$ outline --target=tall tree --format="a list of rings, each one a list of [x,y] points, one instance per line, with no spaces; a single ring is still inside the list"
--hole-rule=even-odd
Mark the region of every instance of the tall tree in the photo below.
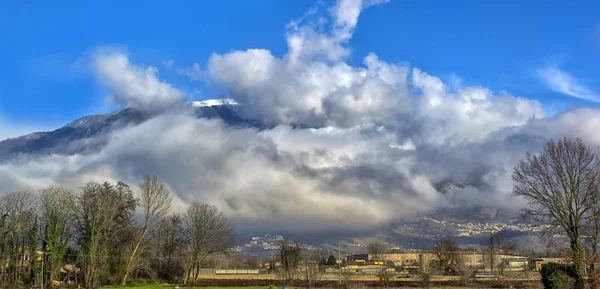
[[[592,206],[590,213],[590,218],[586,222],[584,229],[584,234],[590,245],[591,251],[590,266],[591,272],[596,278],[598,275],[597,268],[598,256],[598,247],[600,244],[600,202],[595,202]],[[600,194],[600,189],[599,187],[595,194]],[[596,196],[600,201],[600,195]]]
[[[10,264],[11,259],[9,253],[10,249],[8,243],[8,239],[9,235],[7,231],[7,219],[8,215],[4,211],[4,206],[0,206],[0,210],[2,211],[2,215],[0,218],[0,262],[3,264]],[[7,281],[8,275],[6,271],[7,267],[8,266],[4,266],[2,270],[0,270],[1,274],[1,285],[3,286],[7,285]],[[0,201],[4,201],[3,197]]]
[[[574,262],[577,288],[584,288],[585,265],[581,240],[582,227],[589,216],[594,203],[598,201],[596,195],[600,174],[600,156],[598,151],[587,145],[579,138],[564,138],[559,140],[549,140],[540,154],[527,153],[526,157],[515,167],[512,177],[515,184],[512,194],[528,201],[529,205],[525,210],[526,215],[537,220],[554,224],[562,227],[569,239],[571,252]]]
[[[40,263],[39,265],[37,257],[39,242],[39,225],[37,216],[32,216],[33,220],[30,222],[28,231],[29,265],[29,282],[28,282],[30,286],[37,286],[41,280],[39,275],[41,268]]]
[[[383,255],[384,254],[388,252],[388,250],[387,246],[383,243],[379,241],[375,240],[372,241],[370,241],[367,245],[367,253],[373,256],[371,256],[374,261],[382,261]]]
[[[435,257],[429,254],[420,254],[419,257],[419,269],[418,274],[423,284],[424,289],[425,288],[429,288],[431,282],[431,278],[434,273],[436,265],[435,258]]]
[[[59,279],[60,271],[64,264],[63,259],[68,245],[73,239],[73,218],[75,202],[75,195],[70,191],[58,186],[50,186],[39,191],[40,208],[42,247],[46,274],[42,278],[42,282],[46,283]]]
[[[297,270],[302,260],[302,251],[300,245],[296,242],[285,241],[281,243],[280,254],[281,263],[282,269],[283,279],[289,283],[293,281],[296,276]]]
[[[488,244],[485,250],[484,251],[484,259],[489,266],[490,270],[490,273],[494,273],[497,268],[498,258],[497,258],[499,235],[492,233],[491,233],[488,238]]]
[[[125,271],[122,281],[122,285],[125,285],[133,269],[139,265],[140,257],[145,251],[147,245],[146,236],[150,228],[153,226],[170,211],[172,198],[171,194],[166,185],[160,182],[156,176],[146,176],[143,183],[140,184],[140,206],[142,207],[144,219],[143,218],[143,223],[137,232],[129,257],[126,264]]]
[[[93,182],[89,182],[81,189],[81,193],[77,197],[75,209],[76,223],[78,234],[78,242],[80,246],[83,259],[83,264],[84,284],[86,288],[95,288],[99,287],[100,283],[98,272],[100,270],[106,269],[108,245],[117,235],[122,230],[127,227],[132,223],[137,201],[128,185],[120,182],[115,186],[107,182],[101,184]]]
[[[7,216],[7,227],[9,254],[12,260],[9,262],[8,271],[12,273],[8,283],[13,286],[17,286],[22,280],[22,274],[24,271],[24,260],[19,256],[24,256],[26,252],[26,247],[28,238],[28,223],[36,213],[35,208],[35,196],[29,192],[15,192],[4,195],[2,203]]]
[[[186,272],[183,283],[187,283],[190,276],[194,272],[192,282],[197,279],[199,266],[203,264],[207,257],[211,256],[218,253],[225,253],[233,245],[234,237],[232,224],[222,212],[220,212],[216,206],[204,203],[194,202],[187,210],[184,216],[189,245],[187,254],[188,256]]]
[[[183,249],[186,243],[183,216],[176,214],[161,219],[151,231],[152,239],[153,256],[151,266],[161,280],[172,283],[184,275],[185,267],[183,260]]]

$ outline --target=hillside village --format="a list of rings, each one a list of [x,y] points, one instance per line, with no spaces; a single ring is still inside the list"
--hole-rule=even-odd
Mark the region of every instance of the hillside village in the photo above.
[[[440,225],[446,228],[456,236],[488,235],[502,231],[509,231],[533,233],[538,233],[546,231],[553,226],[546,224],[533,225],[531,224],[519,223],[512,224],[501,222],[467,222],[463,223],[451,221],[440,220],[429,217],[424,217],[423,220],[432,222],[432,223]]]

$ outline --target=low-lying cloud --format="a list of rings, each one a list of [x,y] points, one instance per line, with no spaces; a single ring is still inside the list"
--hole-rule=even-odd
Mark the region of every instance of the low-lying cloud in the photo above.
[[[98,76],[112,89],[116,103],[163,112],[149,121],[112,132],[105,146],[97,152],[77,155],[51,155],[33,159],[22,158],[0,164],[0,181],[6,191],[41,187],[55,182],[74,188],[90,180],[121,180],[135,184],[146,174],[157,174],[175,193],[175,210],[181,210],[192,201],[212,202],[236,221],[279,227],[314,228],[364,228],[381,225],[398,218],[443,207],[462,207],[468,205],[487,205],[514,208],[522,205],[519,199],[510,198],[512,168],[527,152],[539,150],[549,137],[580,136],[593,145],[600,145],[600,138],[594,132],[600,129],[600,111],[592,108],[575,109],[548,119],[539,101],[497,93],[483,87],[463,87],[455,91],[437,77],[412,67],[385,62],[373,54],[366,55],[361,66],[352,66],[343,61],[350,51],[348,44],[362,9],[379,1],[364,2],[340,0],[329,12],[328,30],[319,29],[309,20],[315,11],[288,26],[288,53],[277,58],[267,49],[253,49],[211,55],[203,75],[224,89],[224,93],[240,104],[241,114],[274,125],[271,129],[229,127],[220,120],[199,119],[188,112],[173,108],[185,98],[176,88],[158,78],[157,68],[141,68],[131,63],[125,54],[109,54],[98,58]]]

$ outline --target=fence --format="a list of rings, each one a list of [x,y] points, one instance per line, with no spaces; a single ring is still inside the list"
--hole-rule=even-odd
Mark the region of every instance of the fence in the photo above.
[[[229,269],[207,268],[198,268],[198,273],[202,275],[256,275],[260,273],[258,269]]]

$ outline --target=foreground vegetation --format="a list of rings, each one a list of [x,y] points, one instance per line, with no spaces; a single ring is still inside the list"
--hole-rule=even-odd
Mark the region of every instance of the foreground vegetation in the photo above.
[[[76,193],[57,186],[51,186],[36,193],[24,192],[12,192],[0,198],[0,263],[7,265],[0,270],[0,286],[11,288],[25,287],[56,286],[67,284],[89,288],[96,288],[103,284],[126,284],[131,277],[144,277],[164,282],[187,283],[191,272],[213,254],[227,251],[233,244],[233,228],[231,222],[214,206],[203,203],[192,203],[183,215],[171,214],[171,195],[167,187],[155,177],[148,176],[139,186],[138,198],[127,184],[120,182],[116,184],[89,182]],[[134,215],[137,208],[142,214],[142,218],[136,223]]]
[[[164,288],[173,288],[176,286],[169,284],[149,284],[151,285],[144,284],[141,284],[137,285],[124,285],[126,286],[120,285],[108,285],[100,287],[102,288],[126,288],[145,289]],[[188,288],[194,288],[192,287],[185,287]]]
[[[140,286],[104,286],[101,288],[110,288],[139,289],[144,289],[167,288],[174,288],[174,285],[142,285]],[[191,289],[226,289],[271,289],[271,287],[265,286],[261,287],[184,287]],[[445,286],[439,287],[434,286],[427,289],[458,289],[475,288],[473,287],[443,287]],[[475,287],[481,289],[490,289],[496,287]],[[397,288],[416,288],[414,287],[394,287]],[[539,288],[537,287],[527,287],[530,288]]]

